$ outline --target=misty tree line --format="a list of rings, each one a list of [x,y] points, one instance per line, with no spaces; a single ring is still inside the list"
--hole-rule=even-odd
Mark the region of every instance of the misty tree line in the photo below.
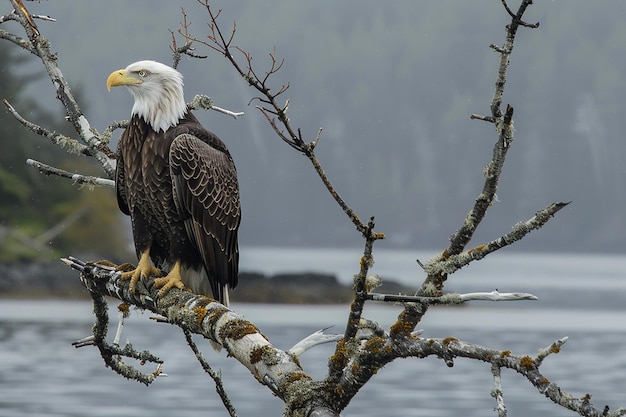
[[[236,412],[221,384],[221,378],[198,352],[190,335],[195,332],[222,346],[231,357],[249,369],[253,377],[285,402],[285,416],[337,416],[384,365],[401,358],[438,357],[451,367],[460,357],[490,363],[494,382],[493,394],[497,416],[506,416],[506,387],[501,386],[501,369],[512,369],[551,401],[584,416],[622,416],[626,411],[593,406],[590,395],[574,398],[542,372],[541,365],[551,355],[559,353],[567,340],[566,336],[539,350],[535,356],[517,354],[514,349],[504,351],[467,343],[456,338],[421,338],[416,328],[431,305],[463,303],[470,300],[504,301],[535,298],[531,293],[492,293],[452,294],[444,292],[446,281],[459,269],[521,239],[544,225],[568,203],[554,202],[532,213],[495,239],[470,248],[469,243],[495,200],[500,178],[509,150],[515,152],[514,107],[503,101],[509,66],[518,32],[537,29],[539,23],[525,20],[525,12],[533,1],[523,0],[517,9],[513,9],[503,0],[502,4],[508,16],[506,36],[502,44],[490,46],[499,57],[491,106],[471,115],[475,123],[484,123],[495,128],[495,140],[481,189],[473,199],[472,206],[439,255],[420,265],[424,279],[413,296],[401,296],[375,293],[381,279],[370,274],[377,243],[386,236],[376,228],[375,218],[354,209],[326,173],[316,153],[324,144],[322,131],[306,136],[289,117],[287,95],[290,85],[281,78],[282,58],[273,50],[268,65],[258,64],[236,41],[236,29],[218,19],[220,13],[202,1],[209,25],[206,33],[193,33],[185,23],[175,35],[172,47],[175,59],[182,54],[196,55],[199,48],[227,59],[250,87],[258,109],[277,136],[302,156],[309,161],[322,183],[363,242],[363,255],[355,264],[354,296],[342,335],[314,334],[287,351],[275,348],[253,323],[209,298],[173,288],[163,297],[156,296],[157,290],[145,285],[138,287],[139,297],[129,292],[128,281],[120,280],[120,268],[109,262],[92,263],[69,257],[64,262],[78,271],[93,300],[96,319],[93,335],[79,343],[84,346],[96,345],[107,365],[123,376],[148,384],[159,378],[162,362],[148,352],[138,352],[128,345],[109,344],[107,336],[108,322],[105,295],[116,297],[127,306],[136,306],[162,315],[165,321],[180,326],[201,365],[215,382],[218,393],[230,415]],[[65,81],[43,32],[37,26],[37,20],[52,20],[49,16],[31,14],[20,0],[10,0],[14,10],[1,19],[17,21],[24,30],[24,35],[1,31],[0,37],[40,58],[67,112],[67,118],[74,128],[75,138],[61,137],[48,128],[33,124],[22,116],[26,111],[4,101],[7,110],[26,127],[69,150],[98,159],[107,177],[112,177],[114,153],[107,145],[110,134],[124,124],[113,122],[107,132],[100,133],[91,128],[69,86]],[[321,343],[335,343],[335,352],[328,359],[328,375],[322,380],[313,380],[301,367],[297,356]],[[397,321],[388,328],[382,328],[376,321],[363,316],[363,306],[374,301],[400,303]],[[157,363],[154,373],[142,373],[133,365],[132,359]],[[55,167],[40,167],[46,174],[64,174]],[[95,177],[80,177],[86,184],[99,182]]]

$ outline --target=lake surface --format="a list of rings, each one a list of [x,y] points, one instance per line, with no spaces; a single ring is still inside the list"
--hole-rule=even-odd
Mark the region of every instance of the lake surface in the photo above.
[[[543,374],[576,397],[592,392],[592,402],[601,409],[606,403],[613,409],[626,405],[626,276],[626,257],[566,255],[498,255],[463,270],[449,279],[449,291],[521,291],[536,294],[540,301],[508,302],[473,302],[464,307],[432,309],[420,325],[426,337],[454,336],[469,342],[530,355],[565,335],[570,337],[560,354],[550,356],[542,366]],[[1,300],[0,305],[0,416],[129,416],[138,417],[227,415],[216,396],[212,381],[201,371],[179,328],[150,321],[148,313],[134,311],[124,327],[123,340],[129,339],[138,350],[148,349],[165,361],[164,370],[168,375],[147,387],[119,376],[106,367],[94,346],[76,349],[70,343],[91,333],[91,302],[49,300],[45,301]],[[432,358],[399,360],[382,369],[357,396],[342,415],[349,416],[496,416],[490,392],[493,386],[489,365],[458,358],[452,368]],[[348,306],[247,305],[234,303],[233,308],[255,323],[277,348],[286,349],[317,329],[332,326],[329,332],[343,332]],[[268,273],[312,270],[336,273],[346,283],[358,267],[359,251],[290,250],[242,249],[242,269],[257,270]],[[236,361],[208,348],[202,350],[214,368],[219,368],[239,416],[282,416],[282,402],[252,378],[248,371]],[[503,387],[509,416],[573,416],[577,414],[552,404],[512,371],[503,370]],[[398,251],[377,253],[376,272],[404,283],[418,282],[422,277],[414,259],[426,260],[432,255]],[[300,356],[304,370],[316,378],[323,378],[333,345],[316,347]],[[400,311],[400,307],[371,303],[366,308],[365,316],[388,327]],[[154,370],[146,364],[146,373]]]

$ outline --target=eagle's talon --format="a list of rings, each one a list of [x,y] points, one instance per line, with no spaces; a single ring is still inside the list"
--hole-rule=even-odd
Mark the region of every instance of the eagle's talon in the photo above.
[[[179,289],[184,289],[184,284],[182,280],[180,268],[180,263],[177,262],[169,273],[165,277],[155,278],[153,286],[156,288],[160,288],[158,295],[160,297],[166,294],[171,288],[175,287]]]
[[[160,288],[158,295],[160,297],[166,294],[171,288],[175,287],[179,289],[184,289],[184,284],[180,278],[172,277],[168,276],[160,278],[154,280],[154,288]]]
[[[127,272],[122,272],[121,277],[122,280],[126,280],[130,279],[129,287],[132,294],[136,293],[137,284],[140,278],[148,278],[151,276],[161,276],[161,271],[150,263],[149,250],[143,253],[135,269]]]

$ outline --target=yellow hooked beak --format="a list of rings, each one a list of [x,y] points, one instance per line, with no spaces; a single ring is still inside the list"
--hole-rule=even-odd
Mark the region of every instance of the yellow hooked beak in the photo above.
[[[106,82],[107,89],[109,92],[111,87],[117,86],[130,85],[134,85],[141,84],[143,81],[140,79],[135,77],[133,73],[128,73],[125,69],[121,69],[115,71],[111,73],[107,79],[107,84]]]

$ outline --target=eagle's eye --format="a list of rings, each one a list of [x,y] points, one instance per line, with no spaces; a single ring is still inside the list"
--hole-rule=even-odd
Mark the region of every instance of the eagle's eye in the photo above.
[[[142,78],[146,76],[147,75],[147,71],[145,70],[139,70],[137,73],[139,77],[143,77]]]

